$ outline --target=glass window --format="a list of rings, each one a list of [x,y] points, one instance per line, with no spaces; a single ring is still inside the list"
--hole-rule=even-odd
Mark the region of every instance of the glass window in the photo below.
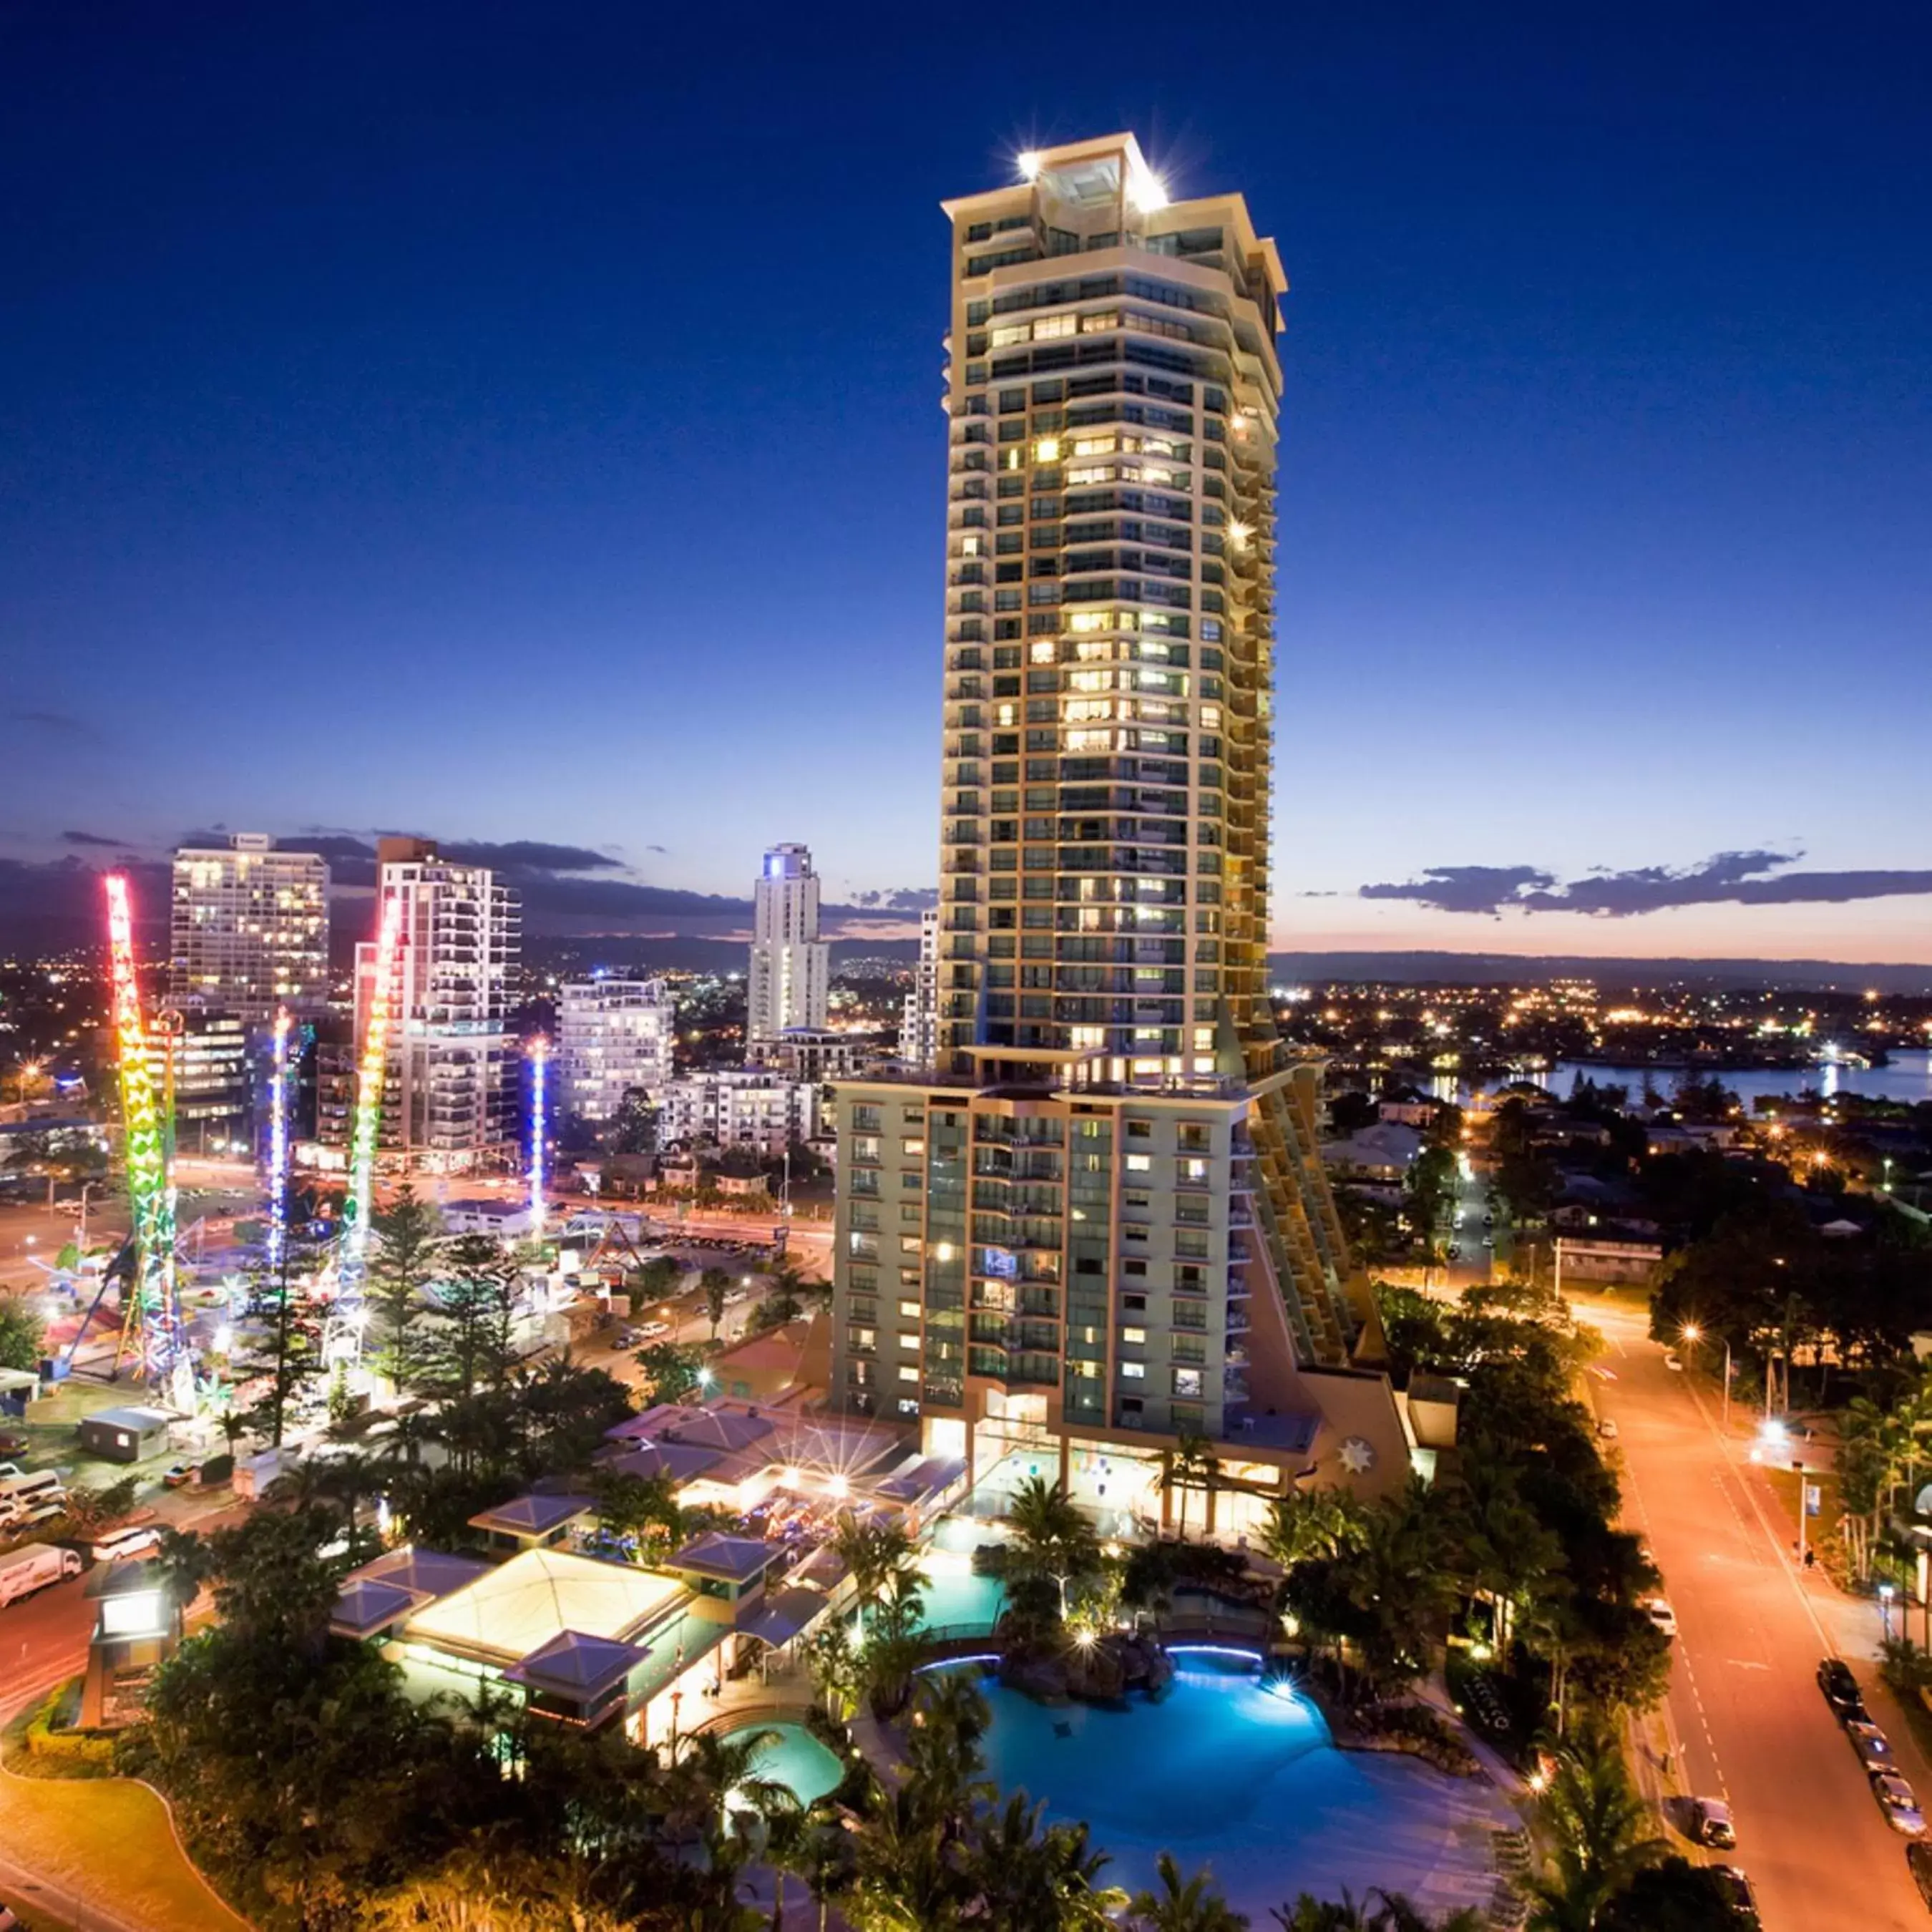
[[[1139,1362],[1126,1361],[1120,1364],[1120,1372],[1124,1378],[1135,1379],[1145,1379],[1146,1364]]]

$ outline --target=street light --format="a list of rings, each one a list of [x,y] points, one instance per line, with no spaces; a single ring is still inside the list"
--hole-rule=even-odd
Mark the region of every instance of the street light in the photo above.
[[[1724,1354],[1722,1396],[1723,1426],[1728,1430],[1730,1397],[1732,1368],[1731,1348],[1728,1337],[1722,1338]],[[1694,1347],[1703,1340],[1703,1331],[1697,1323],[1692,1322],[1684,1324],[1680,1336],[1685,1345]]]

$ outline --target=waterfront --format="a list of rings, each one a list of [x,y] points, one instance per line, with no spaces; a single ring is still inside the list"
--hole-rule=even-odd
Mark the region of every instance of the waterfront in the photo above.
[[[1737,1069],[1637,1065],[1560,1060],[1545,1071],[1510,1069],[1510,1078],[1532,1081],[1559,1097],[1567,1096],[1576,1078],[1628,1088],[1633,1101],[1641,1096],[1646,1078],[1666,1097],[1688,1070],[1702,1078],[1716,1078],[1752,1108],[1760,1099],[1798,1098],[1809,1089],[1826,1098],[1843,1094],[1911,1105],[1932,1102],[1932,1049],[1895,1050],[1886,1066],[1870,1068],[1831,1061],[1802,1067]],[[1440,1096],[1468,1104],[1472,1092],[1451,1075],[1436,1083]]]

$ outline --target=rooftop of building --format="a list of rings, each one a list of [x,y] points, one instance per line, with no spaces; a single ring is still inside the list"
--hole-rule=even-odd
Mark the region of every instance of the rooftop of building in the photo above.
[[[526,1551],[411,1616],[405,1631],[410,1639],[480,1658],[508,1663],[527,1658],[565,1632],[628,1642],[683,1604],[688,1592],[677,1580],[626,1564],[610,1563],[552,1549]]]
[[[669,1568],[739,1583],[754,1582],[775,1564],[784,1560],[788,1553],[784,1545],[758,1538],[741,1537],[715,1531],[704,1534],[676,1552],[670,1558]]]

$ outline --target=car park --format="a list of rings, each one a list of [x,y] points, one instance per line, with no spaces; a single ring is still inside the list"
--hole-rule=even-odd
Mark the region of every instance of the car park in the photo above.
[[[1849,1719],[1844,1727],[1862,1766],[1868,1773],[1895,1771],[1896,1762],[1888,1739],[1881,1728],[1864,1719]]]
[[[1640,1606],[1654,1627],[1668,1638],[1674,1639],[1678,1635],[1678,1624],[1672,1608],[1666,1600],[1660,1596],[1643,1600]]]
[[[1910,1837],[1920,1837],[1925,1831],[1925,1820],[1912,1786],[1904,1778],[1889,1772],[1873,1775],[1870,1785],[1887,1821],[1894,1830]]]
[[[1732,1849],[1736,1844],[1735,1828],[1730,1807],[1723,1801],[1711,1798],[1694,1798],[1691,1803],[1691,1835],[1699,1844],[1719,1849]]]
[[[1819,1686],[1840,1721],[1864,1720],[1867,1715],[1860,1688],[1850,1669],[1840,1658],[1832,1658],[1820,1660],[1816,1675]]]

